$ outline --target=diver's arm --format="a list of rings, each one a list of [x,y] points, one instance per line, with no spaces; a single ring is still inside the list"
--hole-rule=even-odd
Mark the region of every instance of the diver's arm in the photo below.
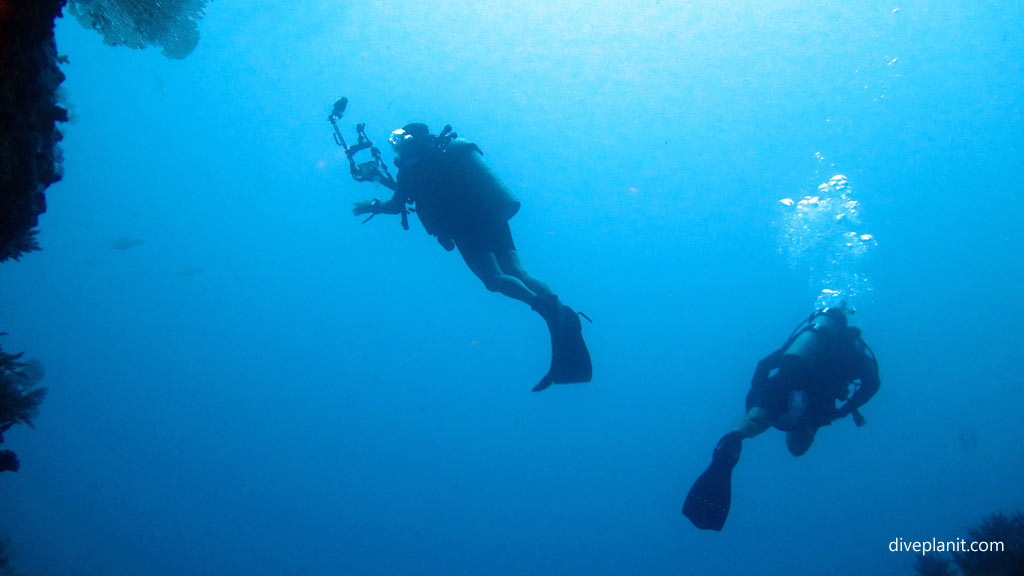
[[[400,214],[404,212],[406,201],[405,195],[401,194],[396,191],[392,198],[383,202],[377,199],[370,201],[366,201],[356,202],[353,207],[353,215],[360,215],[370,213],[375,215],[378,214]]]
[[[398,185],[396,181],[389,174],[385,175],[378,170],[376,176],[375,181],[395,193],[397,193],[398,189]]]
[[[876,359],[870,356],[865,356],[863,363],[863,371],[860,378],[861,382],[847,404],[851,411],[858,408],[863,405],[873,397],[880,387],[880,381],[878,365]]]
[[[875,357],[865,354],[862,361],[862,367],[860,379],[860,383],[849,400],[840,407],[836,412],[836,418],[840,418],[852,413],[869,401],[880,388],[880,381],[878,364]]]
[[[779,367],[781,358],[783,354],[784,350],[780,349],[773,352],[764,358],[758,363],[752,378],[752,383],[757,383],[765,381],[772,370]]]

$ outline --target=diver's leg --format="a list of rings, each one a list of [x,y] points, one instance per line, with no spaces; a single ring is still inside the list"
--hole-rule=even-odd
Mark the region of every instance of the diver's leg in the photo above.
[[[755,389],[748,397],[748,412],[736,420],[732,430],[721,438],[713,451],[711,464],[698,478],[690,489],[683,506],[683,512],[699,529],[721,530],[729,512],[731,501],[731,474],[739,460],[744,439],[753,437],[763,432],[771,425],[768,411],[754,404],[760,390]]]
[[[532,291],[518,278],[504,273],[493,253],[488,252],[474,253],[462,250],[460,245],[460,250],[467,264],[471,270],[484,284],[489,291],[499,292],[509,297],[523,302],[532,306],[537,302],[538,296]]]
[[[831,422],[831,416],[835,410],[835,401],[834,396],[821,393],[820,389],[812,388],[806,392],[806,406],[805,411],[800,417],[797,425],[786,432],[786,441],[789,451],[795,456],[800,456],[807,452],[813,443],[816,433],[820,426]]]
[[[529,274],[522,265],[517,252],[514,248],[507,250],[500,250],[495,253],[500,268],[507,274],[515,277],[521,280],[530,290],[539,295],[553,294],[551,289],[543,282]]]
[[[502,271],[506,274],[517,278],[535,294],[550,299],[554,296],[547,285],[526,272],[519,259],[508,221],[490,223],[481,235],[483,243],[487,250],[493,252]]]
[[[740,434],[745,438],[751,438],[760,434],[769,428],[771,424],[766,411],[759,407],[753,407],[745,414],[737,418],[734,422],[732,430]]]
[[[808,451],[812,444],[816,433],[815,428],[805,426],[797,429],[786,432],[786,441],[787,447],[792,454],[797,457],[801,456]]]
[[[746,413],[735,420],[733,426],[733,431],[739,433],[745,438],[755,437],[776,424],[777,417],[785,404],[785,398],[788,388],[781,372],[764,379],[756,381],[752,384],[745,400]]]

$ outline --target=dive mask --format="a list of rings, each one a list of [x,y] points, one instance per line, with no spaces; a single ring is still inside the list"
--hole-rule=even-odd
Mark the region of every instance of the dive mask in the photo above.
[[[396,153],[400,153],[400,149],[404,146],[404,144],[412,140],[414,138],[407,130],[400,128],[393,131],[389,137],[388,141]]]

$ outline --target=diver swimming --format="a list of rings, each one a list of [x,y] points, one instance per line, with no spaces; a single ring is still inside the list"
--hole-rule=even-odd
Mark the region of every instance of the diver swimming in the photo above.
[[[721,530],[729,513],[732,472],[739,460],[744,439],[753,437],[772,427],[786,433],[786,443],[791,455],[801,456],[810,448],[818,429],[849,415],[858,428],[866,422],[858,410],[878,391],[880,384],[877,359],[863,339],[859,328],[848,326],[848,315],[854,312],[844,304],[817,310],[797,326],[784,344],[759,362],[755,370],[747,397],[745,414],[736,420],[732,430],[720,439],[713,452],[711,464],[696,480],[686,498],[682,512],[698,529]]]
[[[366,136],[364,124],[357,124],[358,144],[348,147],[336,123],[347,107],[347,99],[341,98],[327,119],[333,124],[335,142],[346,150],[352,177],[359,182],[377,182],[393,192],[391,199],[355,202],[353,215],[370,214],[364,223],[378,214],[400,215],[403,228],[408,229],[408,212],[415,212],[427,233],[433,236],[446,251],[458,250],[467,265],[489,290],[526,303],[546,321],[551,341],[552,356],[549,370],[532,390],[541,391],[553,384],[590,382],[592,375],[592,363],[582,335],[580,316],[586,317],[563,304],[546,284],[528,273],[522,265],[510,230],[509,221],[520,209],[521,202],[483,160],[483,152],[476,144],[462,138],[448,125],[438,134],[432,134],[426,124],[410,123],[392,132],[388,140],[396,156],[397,178],[392,177],[378,150]],[[353,157],[364,150],[370,150],[371,159],[358,164]]]

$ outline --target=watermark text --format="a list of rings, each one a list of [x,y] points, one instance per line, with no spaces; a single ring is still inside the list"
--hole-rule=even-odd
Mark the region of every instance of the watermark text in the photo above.
[[[1003,542],[987,542],[969,541],[959,538],[948,541],[935,539],[922,541],[913,541],[897,538],[889,543],[889,551],[894,552],[912,552],[924,555],[931,552],[957,552],[961,553],[976,552],[1002,552],[1006,550]]]

